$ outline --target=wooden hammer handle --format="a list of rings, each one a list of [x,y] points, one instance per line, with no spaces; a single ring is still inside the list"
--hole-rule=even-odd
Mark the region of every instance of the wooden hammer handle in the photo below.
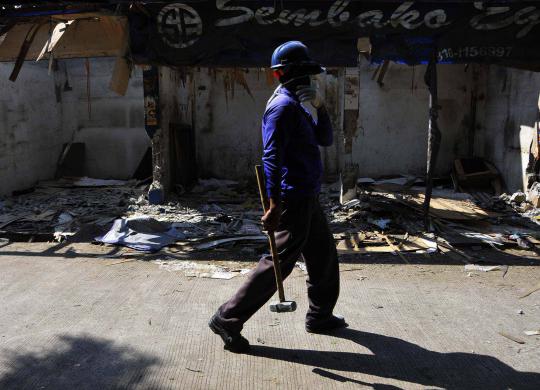
[[[274,233],[273,231],[268,231],[267,233],[269,241],[277,287],[280,302],[284,302],[285,298],[283,286],[283,281],[281,271],[280,263]],[[255,168],[258,185],[262,207],[265,215],[269,207],[269,203],[265,186],[265,180],[264,173],[263,169],[261,165],[256,165]]]

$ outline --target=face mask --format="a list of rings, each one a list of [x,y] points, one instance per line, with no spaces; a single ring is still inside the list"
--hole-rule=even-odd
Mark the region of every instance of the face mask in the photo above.
[[[294,83],[294,82],[305,78],[307,76],[298,76],[300,77],[296,77],[291,79],[286,82],[281,84],[282,86],[286,86],[292,83]]]
[[[318,89],[319,87],[319,79],[317,75],[311,75],[310,78],[310,86],[313,88]]]

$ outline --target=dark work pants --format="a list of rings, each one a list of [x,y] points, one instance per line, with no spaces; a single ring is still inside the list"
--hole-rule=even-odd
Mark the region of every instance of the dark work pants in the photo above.
[[[317,197],[305,197],[307,198],[284,200],[280,225],[275,235],[283,277],[286,278],[292,271],[297,260],[302,256],[305,262],[308,274],[307,285],[309,308],[306,318],[306,322],[331,315],[339,295],[339,268],[336,247],[325,216]],[[223,326],[230,331],[241,332],[244,323],[268,301],[277,290],[271,255],[264,255],[260,260],[256,268],[249,274],[248,279],[232,298],[221,306],[218,310],[218,317]]]

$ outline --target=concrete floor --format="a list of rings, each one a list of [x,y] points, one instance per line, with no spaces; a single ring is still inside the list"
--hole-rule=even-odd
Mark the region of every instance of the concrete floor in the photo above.
[[[251,355],[235,355],[223,350],[221,342],[206,326],[206,322],[221,302],[235,291],[246,276],[225,280],[187,278],[180,272],[169,272],[150,262],[137,260],[120,263],[121,259],[104,257],[109,248],[82,244],[57,250],[49,244],[9,244],[0,249],[0,389],[98,389],[121,388],[158,389],[324,389],[340,388],[409,389],[540,389],[540,336],[525,336],[522,331],[540,329],[540,291],[520,300],[521,295],[540,281],[540,266],[511,266],[504,279],[499,271],[468,276],[461,265],[438,265],[436,256],[430,264],[342,264],[342,291],[337,311],[347,317],[351,327],[332,336],[306,334],[303,328],[303,317],[306,307],[304,274],[297,268],[286,284],[286,292],[300,304],[296,313],[276,315],[263,308],[246,326],[244,334],[253,344]],[[505,332],[524,341],[521,345],[498,333]]]

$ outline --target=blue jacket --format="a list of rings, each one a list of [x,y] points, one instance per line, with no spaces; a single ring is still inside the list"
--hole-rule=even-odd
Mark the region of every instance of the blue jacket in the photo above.
[[[330,119],[325,109],[318,110],[318,119],[316,123],[308,110],[303,107],[295,94],[285,88],[281,87],[267,105],[262,122],[263,152],[263,165],[266,178],[266,187],[268,196],[277,199],[281,197],[301,197],[317,195],[320,191],[323,167],[320,155],[319,146],[330,146],[333,141],[333,131]]]

